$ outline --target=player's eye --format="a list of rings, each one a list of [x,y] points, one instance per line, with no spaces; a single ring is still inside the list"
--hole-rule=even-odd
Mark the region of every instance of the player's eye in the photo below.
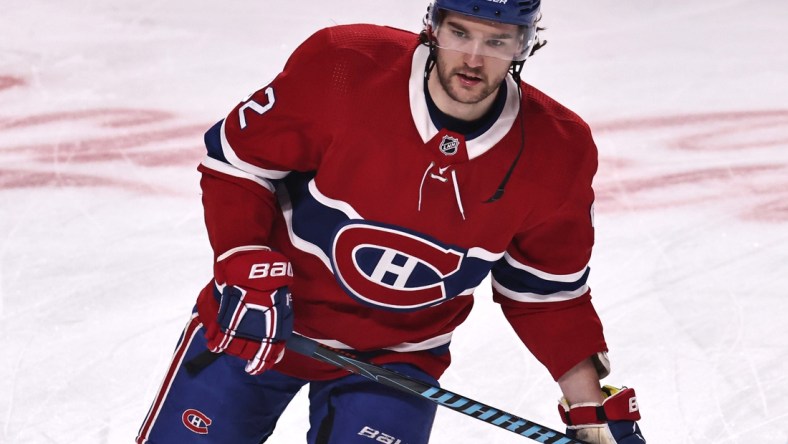
[[[463,39],[467,37],[467,34],[464,32],[459,30],[453,29],[455,30],[451,30],[453,36],[458,38]]]
[[[506,43],[501,40],[493,39],[487,41],[487,45],[493,47],[501,47],[505,45]]]

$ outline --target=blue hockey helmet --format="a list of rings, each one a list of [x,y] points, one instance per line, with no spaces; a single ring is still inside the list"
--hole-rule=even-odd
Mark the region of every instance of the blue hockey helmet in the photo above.
[[[440,9],[451,11],[491,21],[524,26],[534,26],[539,17],[541,0],[435,0],[430,8],[434,11]]]
[[[516,50],[506,53],[496,53],[491,50],[489,55],[513,60],[515,62],[522,62],[533,52],[534,46],[538,47],[537,24],[540,18],[540,0],[434,0],[428,9],[428,14],[425,21],[425,29],[430,41],[437,46],[449,49],[456,49],[462,51],[458,42],[452,42],[450,37],[440,38],[441,25],[444,17],[450,12],[488,21],[519,26],[520,33]]]

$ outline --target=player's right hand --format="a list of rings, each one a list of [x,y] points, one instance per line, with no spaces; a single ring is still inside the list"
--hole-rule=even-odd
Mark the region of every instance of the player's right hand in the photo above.
[[[293,318],[290,294],[287,287],[292,283],[292,269],[288,260],[281,254],[262,246],[249,246],[232,249],[218,258],[214,268],[215,288],[212,295],[203,294],[198,300],[198,312],[204,325],[208,348],[215,353],[227,353],[248,360],[245,371],[252,375],[257,375],[270,368],[282,358],[285,348],[285,342],[292,332]]]

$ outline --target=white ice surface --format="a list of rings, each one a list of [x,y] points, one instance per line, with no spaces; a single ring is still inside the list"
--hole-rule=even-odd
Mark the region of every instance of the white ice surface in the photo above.
[[[202,156],[202,133],[248,93],[271,80],[297,44],[319,27],[367,21],[418,31],[427,4],[423,0],[387,1],[218,2],[173,0],[168,2],[0,0],[0,351],[0,443],[131,443],[150,403],[197,292],[210,275],[210,252],[203,226],[196,166]],[[544,1],[547,47],[527,63],[524,78],[579,113],[592,124],[601,154],[596,211],[597,240],[591,278],[595,304],[605,324],[614,370],[607,382],[636,387],[644,417],[640,423],[650,443],[788,443],[788,49],[788,3],[784,0]],[[444,387],[558,429],[556,385],[518,342],[485,289],[468,322],[457,331],[453,344],[455,361],[442,380]],[[439,411],[433,443],[524,443],[528,440],[447,410]],[[306,428],[305,401],[299,397],[282,419],[270,443],[302,443]]]

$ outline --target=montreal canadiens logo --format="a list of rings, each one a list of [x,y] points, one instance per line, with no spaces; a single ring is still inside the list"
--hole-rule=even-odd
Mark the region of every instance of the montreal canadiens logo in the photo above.
[[[203,413],[194,409],[189,409],[184,412],[182,416],[183,424],[191,431],[198,434],[208,434],[208,428],[213,421]]]
[[[442,153],[448,156],[452,156],[457,154],[460,142],[458,138],[446,135],[442,139],[439,148]]]
[[[443,246],[415,234],[362,222],[354,222],[343,226],[335,235],[332,254],[333,266],[337,279],[347,293],[364,303],[391,310],[410,311],[438,304],[455,295],[447,295],[446,279],[459,272],[465,255],[463,251]]]

